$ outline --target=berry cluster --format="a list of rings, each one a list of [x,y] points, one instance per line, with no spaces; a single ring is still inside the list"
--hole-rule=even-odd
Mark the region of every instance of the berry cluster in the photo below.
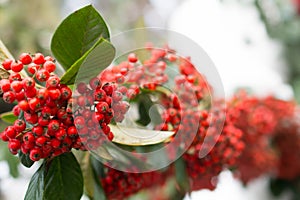
[[[201,126],[198,131],[197,135],[188,150],[183,156],[186,163],[188,175],[192,177],[191,186],[192,190],[209,189],[213,190],[216,186],[216,181],[213,183],[214,178],[218,176],[224,168],[230,168],[235,166],[238,158],[244,150],[245,143],[241,140],[243,133],[240,129],[236,128],[227,117],[222,132],[216,128],[223,125],[219,124],[224,120],[220,120],[225,116],[219,114],[223,112],[221,112],[216,110],[209,113],[207,118],[201,118],[200,123],[203,124],[210,124],[210,126]],[[207,155],[201,156],[201,152],[207,152]],[[203,142],[203,138],[210,142]]]
[[[192,190],[196,190],[204,188],[209,189],[214,189],[216,185],[212,185],[212,179],[220,173],[225,166],[232,167],[235,165],[237,159],[244,149],[244,143],[241,139],[243,134],[241,130],[235,127],[231,119],[227,119],[223,130],[220,136],[216,127],[220,125],[224,116],[220,110],[213,110],[209,111],[209,106],[210,96],[209,92],[210,88],[203,76],[197,71],[195,67],[188,58],[179,58],[169,49],[155,49],[149,48],[151,55],[149,59],[140,64],[138,57],[132,53],[128,55],[128,60],[103,72],[102,75],[102,80],[111,81],[122,83],[126,83],[131,86],[127,89],[122,86],[128,99],[131,99],[142,93],[143,89],[149,90],[159,97],[161,105],[165,108],[161,117],[163,123],[157,125],[154,129],[165,131],[175,131],[176,133],[172,142],[176,142],[175,149],[169,148],[167,152],[170,159],[174,158],[178,147],[190,145],[188,151],[182,156],[186,164]],[[126,174],[126,178],[122,173],[112,169],[109,169],[113,174],[101,180],[108,195],[113,194],[113,189],[116,183],[121,182],[120,184],[126,186],[126,194],[121,193],[121,198],[135,193],[138,188],[135,185],[144,185],[147,173],[140,174],[141,179],[136,180],[134,185],[129,184],[127,181],[135,178],[135,174]],[[166,70],[167,66],[171,61],[173,66],[177,66],[178,73],[173,77],[174,83],[170,89],[173,93],[164,92],[163,85],[169,81],[170,77]],[[199,157],[200,150],[205,147],[203,145],[204,137],[216,144],[213,149],[203,158]],[[189,138],[194,138],[191,145],[188,139]],[[114,176],[118,177],[116,182],[114,177]],[[134,89],[139,87],[140,90]],[[174,167],[170,165],[170,169]],[[180,138],[175,140],[175,137]]]
[[[174,176],[174,168],[170,167],[164,171],[156,171],[144,173],[140,174],[141,173],[132,173],[122,172],[111,168],[105,167],[105,176],[100,178],[104,190],[108,199],[112,199],[121,200],[130,196],[142,190],[146,189],[150,189],[154,187],[158,187],[163,186],[166,182],[168,177]],[[118,190],[115,189],[118,188]]]
[[[60,84],[60,78],[53,73],[56,68],[55,60],[49,56],[45,57],[40,52],[32,56],[26,52],[20,55],[19,60],[15,61],[8,59],[2,63],[3,68],[11,73],[8,79],[4,79],[0,80],[0,87],[3,94],[3,100],[8,103],[18,102],[13,109],[13,114],[18,117],[12,126],[8,126],[1,134],[2,141],[8,141],[8,148],[12,154],[17,154],[19,150],[24,154],[28,155],[32,161],[38,161],[39,159],[56,156],[69,151],[73,148],[80,149],[84,149],[73,122],[72,111],[69,107],[72,92],[70,88],[64,84]],[[23,70],[26,70],[30,76],[25,77],[21,75]]]
[[[300,149],[300,140],[299,129],[300,131],[299,117],[297,116],[291,119],[287,119],[282,122],[277,129],[275,135],[273,139],[273,143],[277,152],[279,152],[279,158],[276,177],[280,179],[289,180],[294,180],[300,177],[300,151],[296,151]]]
[[[109,124],[111,123],[112,119],[116,122],[121,122],[124,118],[125,114],[129,108],[128,102],[122,100],[124,95],[124,89],[120,88],[117,88],[117,85],[112,83],[106,83],[102,84],[102,81],[97,77],[90,79],[89,84],[87,84],[82,82],[77,85],[77,89],[73,99],[72,98],[73,103],[74,123],[77,129],[82,142],[89,150],[93,150],[97,149],[106,138],[105,134],[109,140],[113,140],[114,136],[110,129]]]
[[[273,137],[275,136],[278,128],[286,123],[289,119],[293,118],[295,108],[295,104],[292,102],[281,101],[272,97],[268,97],[260,99],[259,98],[248,96],[245,92],[240,92],[229,102],[227,116],[232,120],[234,125],[243,131],[244,135],[241,139],[246,145],[246,147],[239,158],[237,164],[237,173],[240,179],[245,183],[264,174],[275,174],[279,159],[278,155],[272,144]]]

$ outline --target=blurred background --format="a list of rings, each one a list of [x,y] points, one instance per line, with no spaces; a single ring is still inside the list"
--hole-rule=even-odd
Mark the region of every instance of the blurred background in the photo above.
[[[163,27],[184,34],[200,45],[208,54],[214,62],[221,76],[227,97],[230,97],[238,88],[245,88],[257,95],[262,96],[272,94],[279,98],[286,100],[296,98],[300,103],[300,0],[208,0],[204,1],[194,0],[109,0],[104,1],[80,0],[54,0],[42,1],[28,0],[24,1],[12,0],[0,0],[0,38],[16,58],[22,52],[39,52],[50,54],[50,41],[54,31],[63,18],[80,7],[92,3],[100,12],[110,27],[112,35],[134,28],[147,27]],[[268,177],[262,177],[253,181],[245,188],[228,170],[221,174],[220,181],[216,190],[212,192],[207,190],[192,193],[187,199],[226,200],[253,200],[290,199],[290,194],[286,192],[275,198],[271,193],[268,187]],[[1,200],[18,200],[23,198],[34,169],[26,169],[18,165],[18,160],[7,152],[5,144],[0,143],[0,182]],[[10,107],[1,102],[0,112],[8,111]],[[5,125],[2,121],[0,127],[2,130]]]

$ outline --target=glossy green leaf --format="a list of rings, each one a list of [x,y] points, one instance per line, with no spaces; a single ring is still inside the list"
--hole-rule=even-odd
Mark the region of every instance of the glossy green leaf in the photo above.
[[[11,112],[5,112],[7,113],[2,113],[0,116],[1,120],[9,124],[13,124],[15,121],[16,120],[19,118],[16,116]]]
[[[101,183],[100,182],[100,177],[102,177],[104,173],[104,167],[102,163],[101,163],[92,156],[90,158],[91,165],[92,163],[92,168],[95,185],[94,190],[94,194],[93,198],[96,200],[106,200],[107,198]]]
[[[103,41],[98,45],[88,54],[86,58],[82,63],[78,71],[77,77],[76,78],[76,82],[89,82],[90,79],[100,74],[103,70],[109,66],[114,59],[115,55],[115,49],[113,45],[108,41],[103,39]]]
[[[15,178],[19,176],[19,172],[18,168],[19,164],[19,158],[11,154],[7,147],[7,143],[1,141],[0,144],[0,152],[1,152],[0,156],[0,160],[2,161],[6,161],[8,165],[9,169],[10,175]]]
[[[80,165],[82,171],[84,182],[84,191],[87,196],[91,199],[94,199],[95,193],[97,189],[96,187],[96,183],[94,179],[94,174],[91,163],[90,158],[91,156],[89,152],[78,151],[74,151],[74,154]]]
[[[29,184],[24,200],[44,200],[44,185],[46,168],[45,167],[45,163],[43,163],[40,167],[35,173],[32,177]]]
[[[90,49],[91,49],[96,42],[101,38],[109,38],[109,31],[105,22],[99,13],[95,9],[93,6],[89,5],[76,11],[67,17],[59,26],[55,32],[52,39],[51,44],[51,50],[55,57],[58,61],[64,68],[66,70],[69,68],[79,59]]]
[[[183,159],[181,158],[179,158],[179,159],[175,161],[175,178],[177,183],[179,187],[180,192],[184,194],[190,191],[189,177],[186,170],[186,165]]]
[[[86,75],[88,79],[97,75],[111,63],[114,58],[115,54],[115,50],[113,46],[106,40],[102,38],[100,38],[90,50],[89,50],[79,59],[71,66],[63,76],[61,79],[61,83],[69,85],[74,84],[77,75],[79,70],[82,74],[79,76]]]
[[[72,153],[66,153],[54,158],[49,164],[45,178],[44,182],[44,199],[51,200],[68,200],[70,199],[75,200],[79,200],[83,193],[83,178],[80,166],[75,157]]]
[[[20,151],[18,155],[19,155],[19,158],[21,162],[25,167],[30,168],[34,163],[35,162],[30,159],[28,154],[24,154]]]

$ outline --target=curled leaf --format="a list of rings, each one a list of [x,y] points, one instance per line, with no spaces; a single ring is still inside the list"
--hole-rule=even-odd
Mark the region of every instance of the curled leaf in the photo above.
[[[124,145],[134,146],[138,146],[151,145],[169,141],[170,137],[176,133],[173,131],[164,131],[150,130],[144,129],[130,128],[122,126],[109,125],[111,129],[111,130],[114,134],[114,137],[113,142]]]

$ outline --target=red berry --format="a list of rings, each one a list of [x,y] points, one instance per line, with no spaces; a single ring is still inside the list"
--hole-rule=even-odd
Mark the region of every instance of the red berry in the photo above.
[[[20,141],[16,139],[13,139],[9,141],[8,145],[9,151],[10,149],[11,153],[16,154],[15,152],[19,150],[21,147],[21,143]]]
[[[3,80],[0,80],[1,91],[4,93],[10,91],[10,81],[6,79],[1,79]]]
[[[41,146],[43,146],[47,143],[48,139],[48,138],[44,136],[41,136],[37,138],[35,142],[37,146],[43,147]]]
[[[92,121],[96,124],[100,124],[98,123],[102,122],[103,118],[104,120],[104,115],[99,113],[93,113],[92,116]]]
[[[60,90],[61,94],[61,99],[65,100],[69,100],[67,99],[71,98],[72,94],[72,91],[69,87],[65,86],[66,87],[62,87]]]
[[[43,68],[49,72],[50,73],[55,71],[56,70],[56,66],[54,62],[52,61],[47,61],[43,64]]]
[[[38,98],[34,97],[35,98],[30,99],[28,103],[29,107],[32,111],[38,111],[36,110],[40,109],[41,105],[40,100]]]
[[[170,62],[175,62],[177,60],[177,56],[174,54],[168,54],[167,57]]]
[[[135,53],[130,53],[128,56],[128,61],[133,63],[137,62],[138,58],[137,60],[137,57]]]
[[[15,72],[19,72],[23,70],[23,64],[19,61],[15,61],[11,63],[11,70]]]
[[[42,108],[41,115],[42,117],[47,118],[51,116],[51,108],[46,106]]]
[[[75,125],[77,129],[82,129],[85,125],[85,120],[82,116],[79,116],[75,117],[74,121],[74,125]]]
[[[18,105],[14,106],[13,110],[12,110],[14,115],[17,116],[19,116],[20,112],[20,109]]]
[[[114,134],[111,132],[109,132],[107,136],[110,141],[112,141],[114,137]]]
[[[58,120],[51,120],[48,125],[48,131],[53,132],[58,131],[60,126],[60,124]]]
[[[29,111],[30,107],[29,109],[29,105],[27,101],[25,100],[23,100],[19,102],[18,105],[21,110],[27,112],[25,111]]]
[[[113,87],[110,85],[105,85],[101,88],[106,92],[106,94],[110,96],[111,94],[112,96],[113,91]]]
[[[24,154],[28,154],[29,153],[29,149],[27,149],[25,148],[25,144],[23,144],[25,143],[21,144],[21,148],[20,148],[22,153]]]
[[[41,82],[43,82],[47,81],[50,76],[50,74],[47,70],[43,69],[41,69],[37,72],[36,77],[36,79]]]
[[[120,101],[121,99],[122,101],[123,96],[121,92],[117,91],[114,91],[112,95],[112,100],[116,102]]]
[[[36,126],[32,128],[32,133],[36,136],[41,136],[43,134],[44,130],[42,126]]]
[[[28,132],[24,134],[22,138],[24,143],[26,144],[33,143],[35,142],[35,138],[33,134],[30,132]]]
[[[97,111],[102,114],[106,113],[109,108],[109,105],[105,102],[99,102],[96,106]]]
[[[14,60],[8,59],[7,59],[3,61],[2,64],[3,68],[6,70],[11,70],[11,65],[13,61]]]
[[[35,82],[33,78],[28,77],[24,79],[23,80],[23,86],[25,90],[30,90],[34,88],[35,86]]]
[[[44,61],[50,61],[55,62],[55,59],[54,58],[50,56],[46,56],[44,59],[46,60]]]
[[[20,81],[14,81],[11,83],[11,87],[13,91],[17,93],[21,91],[23,88],[22,82]]]
[[[49,77],[49,78],[46,82],[46,88],[54,88],[58,86],[60,82],[60,80],[58,76],[53,76]]]
[[[7,91],[9,92],[6,92],[3,94],[3,98],[4,102],[9,103],[10,103],[10,104],[14,102],[15,98],[15,93],[11,91]]]
[[[15,94],[16,99],[17,101],[21,101],[25,99],[25,95],[24,91],[22,91],[20,92]]]
[[[52,140],[51,138],[50,145],[55,149],[59,148],[61,143],[58,139],[54,138]]]
[[[42,155],[42,153],[40,149],[41,148],[35,148],[31,150],[29,156],[32,161],[39,161]]]
[[[61,98],[61,94],[60,90],[55,88],[50,88],[52,89],[48,89],[48,94],[52,100],[59,100]]]
[[[44,64],[45,63],[45,59],[43,54],[39,53],[36,53],[33,58],[33,62],[36,64],[41,65],[39,64]]]
[[[2,141],[6,142],[10,140],[9,139],[6,135],[5,132],[3,132],[0,134],[0,139],[1,137]]]
[[[25,130],[26,126],[26,124],[24,120],[18,119],[14,122],[14,128],[17,132],[21,132]]]
[[[55,133],[55,137],[60,140],[64,140],[67,135],[67,133],[65,129],[61,128]]]
[[[106,98],[106,92],[105,91],[101,89],[97,89],[94,94],[94,97],[95,101],[104,101]]]
[[[35,147],[35,142],[31,142],[33,143],[23,143],[21,146],[22,153],[24,149],[26,153],[27,151],[27,153]],[[28,151],[25,150],[26,148],[27,150]]]
[[[25,65],[27,65],[31,63],[32,61],[31,55],[27,53],[23,53],[19,56],[19,60]]]
[[[17,133],[16,132],[13,126],[9,126],[5,129],[5,133],[6,137],[8,137],[10,139],[14,139],[15,138]]]
[[[39,117],[38,122],[39,125],[42,126],[48,126],[49,122],[49,118]]]
[[[92,78],[89,83],[91,88],[91,89],[95,90],[96,88],[100,88],[101,86],[101,82],[99,78],[97,77],[93,78]]]
[[[46,88],[42,88],[38,90],[37,93],[36,97],[40,99],[41,100],[46,100],[47,99],[49,95],[48,94],[48,90]]]
[[[77,130],[75,126],[70,126],[67,131],[67,133],[68,137],[72,138],[76,138],[77,134]]]
[[[72,144],[72,142],[71,138],[67,137],[65,137],[62,142],[62,145],[67,148],[64,150],[68,151],[71,149],[69,149]]]
[[[29,123],[32,124],[36,124],[38,121],[38,115],[35,113],[31,113],[33,114],[27,113],[25,111],[24,116],[25,120]]]
[[[39,65],[38,65],[34,63],[30,63],[27,68],[28,72],[33,75],[34,74],[36,73],[37,69],[39,69]]]
[[[49,157],[53,149],[53,147],[51,145],[47,144],[46,144],[42,146],[42,150],[43,154],[42,158],[44,158]]]
[[[87,87],[85,83],[82,82],[77,85],[77,90],[80,94],[84,94],[87,90]]]
[[[22,79],[20,74],[18,73],[11,73],[9,77],[9,81],[12,82],[16,80],[21,81]]]
[[[35,87],[32,88],[25,91],[25,96],[28,98],[32,98],[36,96],[37,91]]]
[[[65,109],[61,108],[62,109],[59,109],[56,113],[57,118],[60,120],[62,120],[66,119],[68,115]]]

